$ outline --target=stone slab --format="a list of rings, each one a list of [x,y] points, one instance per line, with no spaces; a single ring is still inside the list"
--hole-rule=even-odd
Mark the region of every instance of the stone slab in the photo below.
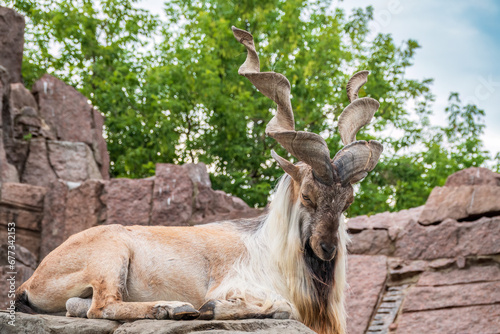
[[[453,174],[448,177],[444,186],[447,187],[455,187],[465,185],[481,185],[500,186],[500,174],[494,172],[486,168],[478,167],[472,167],[459,171]]]
[[[497,239],[500,234],[500,217],[494,217],[490,218],[481,218],[476,221],[459,223],[455,220],[447,219],[438,225],[424,226],[417,224],[410,224],[406,230],[399,236],[395,243],[395,249],[394,256],[414,260],[433,260],[443,258],[456,258],[460,256],[465,257],[475,255],[492,255],[500,253],[500,244]]]
[[[221,320],[205,321],[196,320],[188,321],[169,321],[141,320],[125,324],[119,327],[113,334],[173,334],[196,333],[200,334],[221,333],[246,333],[275,334],[281,333],[286,334],[313,334],[314,332],[299,322],[292,320],[281,320],[267,319],[263,320],[257,319],[236,320],[220,321]]]
[[[446,219],[464,220],[473,217],[500,212],[500,186],[478,185],[471,186],[467,185],[462,186],[448,187],[435,187],[432,191],[419,218],[419,222],[424,225],[436,224]]]
[[[192,213],[193,184],[187,170],[181,166],[170,164],[156,164],[156,173],[154,185],[152,214],[151,225],[176,226],[189,225],[189,221],[191,217]]]
[[[384,289],[387,273],[387,260],[385,256],[350,255],[348,258],[348,264],[347,281],[350,287],[346,293],[348,318],[347,325],[349,334],[363,334],[369,325],[370,318],[376,308],[379,297]]]
[[[57,179],[57,177],[51,166],[49,161],[46,142],[44,138],[39,138],[35,139],[31,139],[29,146],[29,154],[25,164],[21,180],[24,183],[45,187],[49,186],[51,182]]]
[[[41,224],[41,236],[40,261],[48,254],[65,240],[66,209],[67,199],[69,189],[65,181],[59,180],[55,180],[50,184],[44,200],[44,207],[43,216]]]
[[[72,318],[60,316],[44,315],[32,315],[20,313],[15,313],[16,327],[8,326],[9,314],[4,311],[0,311],[0,333],[23,334],[71,334],[75,333],[84,334],[184,334],[192,333],[205,334],[235,333],[284,334],[314,334],[314,332],[299,322],[292,320],[254,319],[219,321],[215,320],[211,321],[194,320],[190,321],[148,320],[139,320],[123,324],[119,322],[101,319],[94,319]]]
[[[41,228],[42,212],[32,211],[21,209],[9,207],[0,207],[0,225],[7,225],[12,222],[16,224],[16,227],[34,231],[40,231]]]
[[[142,179],[135,180],[127,179],[112,179],[105,187],[107,211],[107,217],[106,224],[139,225],[149,225],[152,203],[153,189],[154,183],[152,180]]]
[[[93,120],[93,107],[88,103],[88,99],[71,86],[56,78],[46,73],[38,80],[33,85],[32,91],[38,102],[40,115],[43,118],[54,133],[54,137],[61,141],[82,142],[92,146],[93,138],[92,126]]]
[[[50,163],[58,178],[68,181],[77,182],[81,182],[90,179],[102,179],[102,176],[94,159],[94,156],[89,146],[81,142],[55,141],[47,141],[49,159]]]
[[[492,305],[453,308],[447,309],[407,313],[403,313],[398,319],[396,334],[418,333],[433,334],[454,333],[467,334],[496,334],[500,333],[500,304]]]
[[[455,269],[444,271],[438,271],[434,272],[428,271],[423,273],[420,277],[417,284],[419,286],[433,286],[448,285],[481,282],[500,281],[500,267],[495,265],[488,266],[475,266],[464,269]]]
[[[387,230],[379,230],[367,229],[355,234],[351,234],[351,242],[348,246],[349,252],[353,254],[378,255],[388,255],[392,252],[391,242]]]
[[[64,240],[66,240],[69,236],[95,226],[99,225],[103,222],[105,213],[105,206],[101,200],[101,196],[104,188],[104,181],[98,180],[88,180],[77,187],[69,191],[67,196],[65,214],[65,223]]]
[[[4,311],[0,311],[0,333],[21,334],[72,334],[76,333],[81,334],[111,334],[121,324],[117,321],[76,318],[65,317],[61,316],[43,315],[33,315],[15,312],[15,326],[10,326],[8,323],[10,319],[8,313]]]
[[[45,194],[47,190],[46,188],[27,184],[15,183],[1,183],[0,199],[0,203],[16,207],[21,208],[32,210],[41,211],[43,207],[43,202]]]
[[[491,282],[464,284],[441,286],[417,286],[410,288],[404,303],[403,312],[407,312],[433,310],[447,308],[500,303],[500,281]]]

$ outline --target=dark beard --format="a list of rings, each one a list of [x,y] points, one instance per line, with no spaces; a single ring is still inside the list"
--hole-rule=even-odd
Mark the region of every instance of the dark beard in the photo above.
[[[316,256],[310,245],[309,240],[305,243],[304,252],[304,259],[309,272],[312,278],[313,284],[317,294],[318,301],[320,308],[326,308],[329,298],[330,293],[333,287],[334,281],[334,272],[336,259],[336,255],[331,261],[325,261]]]

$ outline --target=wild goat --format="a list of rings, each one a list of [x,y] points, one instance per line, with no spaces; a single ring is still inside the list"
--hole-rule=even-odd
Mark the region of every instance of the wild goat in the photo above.
[[[124,320],[145,318],[160,319],[196,319],[294,318],[320,333],[346,333],[344,298],[347,236],[343,213],[353,201],[353,183],[360,181],[375,167],[383,148],[377,141],[356,141],[356,134],[361,127],[369,123],[379,106],[377,101],[367,97],[358,99],[358,90],[367,80],[368,71],[357,72],[347,83],[347,92],[350,102],[339,118],[338,125],[344,146],[332,160],[325,141],[317,134],[294,130],[294,119],[290,99],[290,83],[282,74],[271,72],[260,73],[259,59],[250,33],[233,27],[233,34],[247,49],[247,58],[238,73],[248,78],[260,92],[277,103],[277,113],[267,126],[266,132],[301,162],[294,164],[272,152],[273,156],[286,173],[279,184],[268,214],[254,219],[228,221],[190,227],[154,227],[109,225],[95,227],[72,236],[44,259],[31,277],[16,292],[17,310],[48,313],[66,311],[68,316]]]

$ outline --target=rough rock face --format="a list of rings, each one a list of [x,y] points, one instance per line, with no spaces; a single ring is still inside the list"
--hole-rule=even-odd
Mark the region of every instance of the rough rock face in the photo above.
[[[12,82],[22,82],[21,73],[21,69],[24,44],[24,32],[25,24],[24,17],[13,10],[4,7],[0,7],[0,65],[8,69]]]
[[[392,213],[382,213],[370,217],[362,216],[350,219],[348,225],[352,239],[350,251],[355,254],[350,256],[348,270],[348,279],[353,295],[359,288],[363,295],[357,300],[348,300],[348,308],[352,318],[348,323],[351,334],[368,333],[497,333],[500,326],[500,242],[500,192],[499,175],[483,168],[470,168],[450,175],[445,187],[436,187],[423,207]],[[382,258],[387,264],[387,274],[384,264],[373,266]],[[378,297],[370,299],[373,294]]]
[[[90,179],[108,179],[109,158],[102,132],[104,117],[87,103],[87,99],[73,88],[53,77],[46,75],[34,84],[34,96],[19,83],[8,84],[5,89],[0,84],[0,93],[4,96],[2,109],[2,141],[0,145],[0,181],[9,182],[20,182],[47,187],[56,179],[74,182],[80,182]],[[3,73],[0,68],[0,80]]]
[[[6,293],[0,298],[0,308],[6,307],[7,292],[9,291],[9,285],[7,279],[11,276],[11,272],[18,272],[15,276],[16,286],[19,285],[30,277],[38,264],[38,254],[40,247],[40,239],[41,223],[43,212],[43,202],[46,191],[44,187],[39,187],[26,184],[4,182],[0,184],[0,289]],[[9,260],[12,260],[12,253],[8,253],[9,240],[15,240],[16,247],[15,252],[16,265],[14,270],[9,264]],[[13,234],[12,226],[15,225],[15,239],[12,238]]]
[[[92,135],[93,109],[86,97],[80,94],[77,90],[52,76],[45,74],[42,78],[36,81],[32,89],[34,95],[38,102],[39,106],[40,115],[46,122],[50,128],[55,138],[65,141],[77,142],[81,142],[92,145]]]
[[[497,174],[484,168],[475,168],[473,167],[456,173],[448,177],[444,187],[438,187],[434,188],[418,221],[424,225],[428,225],[438,223],[447,218],[452,218],[460,221],[467,220],[473,220],[478,217],[500,215],[500,176]]]
[[[109,157],[102,133],[105,118],[88,103],[88,99],[71,86],[47,74],[33,84],[33,91],[29,92],[22,84],[21,72],[24,26],[24,18],[11,9],[0,7],[0,109],[1,113],[0,124],[0,182],[20,182],[47,187],[55,178],[79,183],[88,179],[108,179]]]
[[[281,333],[294,334],[313,334],[315,333],[299,322],[290,320],[267,320],[251,319],[239,321],[205,321],[195,320],[191,321],[147,320],[141,320],[128,323],[106,320],[96,320],[45,315],[35,316],[16,312],[16,327],[8,326],[9,314],[3,310],[0,314],[0,332],[15,334],[43,334],[47,333],[56,334],[112,334],[183,334],[196,333],[200,334],[237,333],[248,333],[271,334]]]

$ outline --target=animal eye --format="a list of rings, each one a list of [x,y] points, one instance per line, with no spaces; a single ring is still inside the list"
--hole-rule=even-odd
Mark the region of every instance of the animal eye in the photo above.
[[[307,202],[312,203],[311,199],[306,195],[302,194],[302,198]]]

